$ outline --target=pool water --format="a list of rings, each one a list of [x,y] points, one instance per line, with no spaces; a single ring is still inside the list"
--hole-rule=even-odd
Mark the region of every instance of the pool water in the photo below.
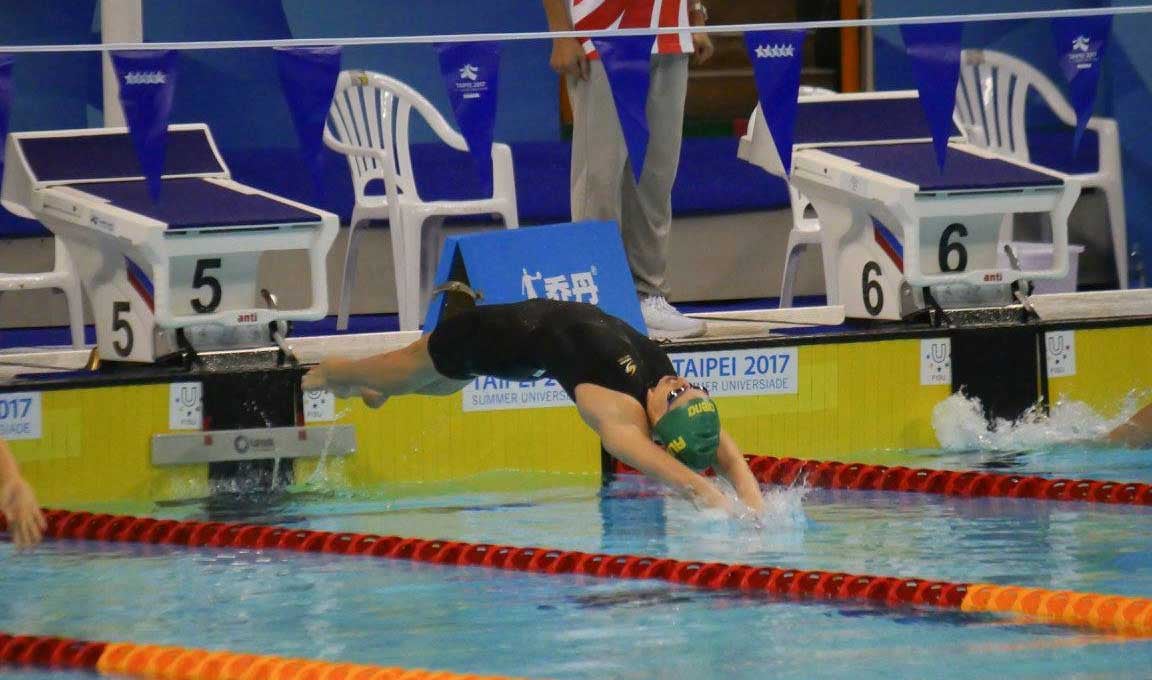
[[[861,604],[798,603],[733,592],[711,592],[659,581],[620,581],[573,575],[546,575],[367,558],[248,550],[123,545],[61,541],[22,554],[0,545],[0,631],[187,646],[474,673],[557,678],[802,678],[1148,677],[1152,641],[1117,638],[1086,630],[1023,623],[998,616],[914,608],[892,609]],[[623,479],[602,492],[585,486],[517,492],[461,493],[409,499],[328,489],[261,498],[136,509],[142,514],[272,522],[317,529],[362,532],[965,581],[976,581],[1152,596],[1152,509],[1010,499],[964,499],[910,494],[768,488],[771,511],[761,524],[713,517],[639,479]],[[914,463],[942,467],[1010,468],[1014,471],[1150,481],[1147,452],[1067,447],[1041,452],[979,454],[921,452]]]

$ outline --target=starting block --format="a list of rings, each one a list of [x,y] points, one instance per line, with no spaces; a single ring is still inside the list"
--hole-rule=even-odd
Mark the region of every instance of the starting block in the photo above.
[[[328,301],[326,256],[339,228],[337,216],[233,181],[206,124],[170,125],[160,200],[151,199],[126,127],[15,133],[8,135],[1,201],[12,213],[42,222],[64,245],[77,268],[95,319],[98,351],[103,360],[150,362],[177,350],[179,332],[198,349],[268,345],[271,323],[324,318]],[[309,266],[310,305],[300,309],[277,309],[259,300],[258,277],[262,253],[288,250],[307,251]]]
[[[826,270],[825,275],[829,304],[842,304],[850,318],[900,319],[927,307],[933,299],[945,307],[978,306],[1011,302],[1011,284],[1020,280],[1060,279],[1068,272],[1068,217],[1080,193],[1080,183],[1064,174],[996,154],[965,142],[958,132],[949,143],[947,163],[941,173],[937,163],[930,132],[915,91],[801,97],[797,113],[791,184],[816,209]],[[1023,212],[1049,215],[1052,228],[1052,266],[1037,271],[1003,267],[1000,255],[1012,216]],[[780,177],[786,175],[763,117],[758,109],[747,135],[741,140],[740,157]]]

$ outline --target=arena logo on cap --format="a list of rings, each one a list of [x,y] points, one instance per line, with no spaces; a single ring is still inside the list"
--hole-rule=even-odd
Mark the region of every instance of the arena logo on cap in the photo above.
[[[168,81],[166,74],[160,71],[133,71],[125,74],[124,79],[126,85],[149,85],[164,84]]]
[[[544,292],[543,297],[555,300],[584,302],[596,305],[599,301],[599,288],[596,282],[597,268],[593,266],[588,270],[550,276],[544,276],[539,270],[531,274],[527,268],[522,268],[521,284],[522,292],[526,299],[535,299],[541,297],[536,285],[538,281],[542,282]]]

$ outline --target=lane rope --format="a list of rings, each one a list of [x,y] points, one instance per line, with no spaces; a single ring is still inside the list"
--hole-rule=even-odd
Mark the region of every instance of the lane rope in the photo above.
[[[706,589],[722,589],[764,593],[788,599],[839,601],[866,601],[889,607],[916,605],[973,612],[991,612],[1020,615],[1055,624],[1090,627],[1128,635],[1152,636],[1152,599],[1005,586],[761,566],[515,546],[434,539],[298,529],[264,525],[174,520],[46,509],[48,538],[242,549],[271,549],[401,559],[445,565],[472,566],[551,574],[580,574],[604,578],[655,579]]]
[[[505,676],[483,676],[451,672],[386,667],[264,655],[243,654],[228,651],[118,642],[112,643],[43,636],[14,635],[0,632],[0,666],[32,667],[78,671],[83,670],[141,678],[175,680],[234,680],[263,679],[286,680],[496,680]]]
[[[915,468],[765,456],[749,456],[748,461],[753,473],[760,482],[786,486],[800,484],[821,488],[905,492],[967,497],[1000,497],[1142,506],[1152,505],[1152,485],[1142,483],[1027,476],[978,471]]]
[[[1046,501],[1065,501],[1137,506],[1152,506],[1152,485],[1145,483],[1031,476],[978,471],[904,467],[768,456],[745,455],[752,473],[760,483],[782,486],[806,485],[814,488],[915,493],[971,498],[997,497],[1018,498]],[[614,471],[619,474],[641,474],[617,461]]]

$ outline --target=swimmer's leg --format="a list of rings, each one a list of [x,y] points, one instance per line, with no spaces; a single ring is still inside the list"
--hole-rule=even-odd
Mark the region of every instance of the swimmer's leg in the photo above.
[[[454,394],[458,392],[471,382],[470,380],[459,380],[452,378],[441,376],[439,380],[433,382],[421,388],[418,393],[423,395],[438,396],[442,396]]]
[[[368,405],[376,409],[390,397],[403,394],[418,393],[426,387],[446,379],[436,371],[427,347],[428,336],[424,336],[405,348],[357,360],[333,359],[326,360],[305,375],[302,384],[303,390],[329,388],[341,396],[357,390]]]

